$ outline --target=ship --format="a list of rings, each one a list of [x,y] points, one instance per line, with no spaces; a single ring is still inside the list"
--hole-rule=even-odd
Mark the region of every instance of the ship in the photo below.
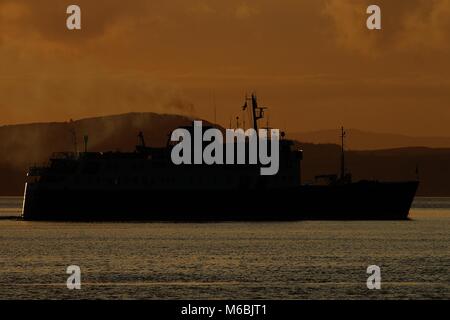
[[[170,140],[162,147],[147,146],[142,132],[138,134],[139,142],[133,152],[88,152],[86,136],[84,152],[62,152],[53,154],[46,165],[30,167],[27,174],[22,215],[23,220],[62,221],[150,221],[175,222],[271,221],[332,220],[407,220],[419,183],[418,179],[407,181],[389,181],[367,180],[353,181],[351,173],[346,167],[344,142],[345,131],[342,127],[342,133],[340,173],[317,176],[315,182],[302,182],[302,169],[303,151],[282,132],[279,142],[279,171],[273,175],[260,175],[261,163],[224,165],[215,164],[177,165],[170,159],[174,144]],[[250,108],[252,126],[257,132],[259,123],[264,117],[265,108],[259,107],[256,95],[252,94],[245,102],[244,108]],[[190,132],[194,130],[193,125],[183,127]]]

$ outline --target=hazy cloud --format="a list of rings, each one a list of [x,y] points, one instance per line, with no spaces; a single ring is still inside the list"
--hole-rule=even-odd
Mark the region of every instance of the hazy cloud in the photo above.
[[[450,134],[446,121],[450,121],[450,63],[449,59],[450,17],[450,0],[380,0],[376,2],[382,8],[383,30],[379,32],[368,31],[366,25],[368,0],[187,0],[135,0],[125,3],[120,0],[77,0],[82,12],[82,30],[73,32],[65,28],[66,8],[72,0],[0,0],[0,123],[13,123],[37,120],[63,120],[107,113],[134,111],[154,111],[191,113],[194,107],[199,116],[211,118],[211,91],[216,94],[219,121],[225,125],[238,109],[245,91],[257,90],[265,104],[277,109],[270,116],[275,125],[287,125],[298,131],[335,127],[344,123],[349,126],[381,131],[408,133],[419,130],[433,134]]]
[[[239,4],[236,9],[236,17],[240,19],[244,19],[249,18],[255,16],[259,14],[259,9],[255,6],[250,5],[244,2],[244,3]]]
[[[336,41],[349,49],[354,49],[361,53],[374,55],[381,54],[386,50],[390,51],[419,52],[425,49],[432,49],[442,51],[448,51],[449,47],[446,39],[450,39],[450,0],[380,0],[376,3],[382,8],[382,16],[383,32],[373,32],[364,28],[366,15],[365,10],[374,1],[366,0],[326,0],[324,13],[333,18],[336,32]]]

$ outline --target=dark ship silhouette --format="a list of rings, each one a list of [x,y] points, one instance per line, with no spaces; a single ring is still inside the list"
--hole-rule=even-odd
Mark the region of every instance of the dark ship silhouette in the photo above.
[[[166,147],[156,148],[146,146],[143,133],[139,134],[140,143],[133,152],[88,152],[86,147],[84,152],[54,154],[46,167],[30,167],[26,184],[22,218],[27,220],[108,221],[144,220],[151,221],[272,221],[314,220],[407,220],[419,181],[388,182],[372,181],[353,181],[345,166],[344,130],[342,130],[341,174],[317,176],[315,184],[304,184],[301,180],[301,169],[302,151],[294,148],[294,142],[282,137],[279,142],[279,172],[272,176],[260,176],[261,164],[209,165],[174,165],[171,160],[172,143],[168,142]],[[256,96],[251,96],[251,108],[253,129],[258,130],[258,121],[264,117],[264,108],[259,107]],[[183,127],[191,132],[193,127]]]

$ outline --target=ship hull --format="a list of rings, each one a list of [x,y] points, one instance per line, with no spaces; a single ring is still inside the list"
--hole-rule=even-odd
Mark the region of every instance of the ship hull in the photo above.
[[[278,189],[255,189],[211,190],[191,189],[185,190],[121,189],[92,189],[50,188],[41,186],[37,183],[27,184],[24,197],[23,216],[25,220],[69,221],[163,221],[186,222],[225,221],[286,221],[309,220],[406,220],[418,186],[418,181],[386,183],[378,182],[362,182],[332,186],[302,186]]]

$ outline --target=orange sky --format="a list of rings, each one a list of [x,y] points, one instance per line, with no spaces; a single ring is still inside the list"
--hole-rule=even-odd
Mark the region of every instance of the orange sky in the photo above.
[[[126,2],[119,0],[0,0],[0,124],[58,120],[133,111],[150,111],[191,114],[213,120],[212,95],[218,107],[217,119],[225,126],[239,111],[245,92],[256,90],[263,104],[270,107],[272,126],[302,131],[344,126],[379,132],[389,132],[416,135],[450,135],[450,0],[245,0],[135,0]],[[382,7],[384,29],[380,32],[367,30],[365,8],[374,2]],[[65,24],[67,5],[75,3],[82,8],[82,31],[67,31]]]

